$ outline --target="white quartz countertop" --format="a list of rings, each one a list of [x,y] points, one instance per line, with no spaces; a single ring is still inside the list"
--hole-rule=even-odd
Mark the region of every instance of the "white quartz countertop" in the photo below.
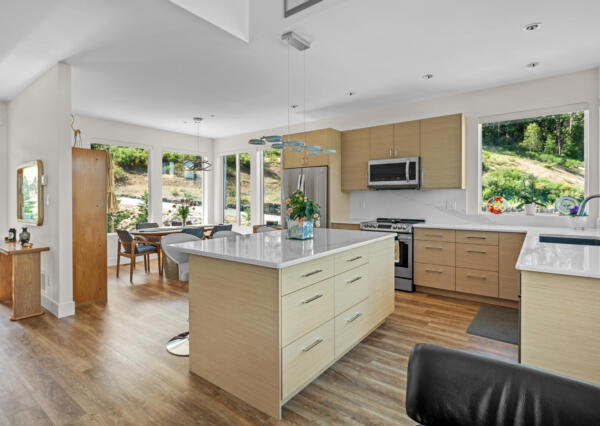
[[[477,224],[479,223],[465,224],[426,223],[414,226],[418,228],[426,228],[502,232],[526,233],[526,238],[522,247],[516,266],[516,270],[548,273],[554,274],[587,277],[600,279],[600,246],[592,246],[556,243],[539,243],[539,235],[571,236],[584,237],[590,236],[600,238],[600,230],[593,228],[578,230],[566,227],[547,227],[529,226]]]
[[[175,244],[171,246],[189,254],[203,256],[220,259],[279,269],[287,267],[361,246],[390,238],[394,238],[394,234],[382,232],[372,232],[315,228],[314,233],[314,238],[307,240],[298,240],[288,239],[286,231],[276,231],[243,235],[226,238],[211,239]]]
[[[366,222],[374,219],[366,219],[352,218],[348,218],[350,219],[336,220],[331,220],[331,223],[346,224],[354,224],[358,225],[359,224],[362,222]]]

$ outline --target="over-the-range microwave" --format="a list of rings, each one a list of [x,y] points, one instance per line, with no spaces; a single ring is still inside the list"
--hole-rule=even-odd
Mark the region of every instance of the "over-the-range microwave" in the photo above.
[[[418,189],[420,186],[420,157],[407,157],[405,158],[399,158],[380,160],[372,160],[368,162],[368,187],[376,189]]]

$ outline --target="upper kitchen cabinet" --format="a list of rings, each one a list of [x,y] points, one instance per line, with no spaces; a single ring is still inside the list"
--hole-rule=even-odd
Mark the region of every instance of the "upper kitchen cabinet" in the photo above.
[[[370,151],[369,160],[376,160],[393,158],[394,154],[394,124],[370,127]]]
[[[310,155],[306,152],[293,152],[290,147],[286,147],[283,152],[283,168],[290,168],[313,167],[322,166],[326,166],[330,165],[331,157],[340,155],[340,132],[334,129],[322,129],[304,133],[304,132],[284,136],[285,139],[294,140],[302,140],[308,145],[317,145],[324,149],[334,149],[338,152],[335,154],[328,154]]]
[[[422,189],[448,189],[452,188],[461,189],[465,187],[465,119],[462,113],[446,116],[420,120],[420,150],[422,173]]]
[[[341,149],[342,177],[341,181],[342,191],[363,190],[367,190],[367,179],[368,159],[370,155],[370,127],[361,129],[346,131],[342,132],[342,147]]]
[[[394,124],[394,157],[415,157],[420,155],[420,123],[419,119],[414,121],[403,122]]]

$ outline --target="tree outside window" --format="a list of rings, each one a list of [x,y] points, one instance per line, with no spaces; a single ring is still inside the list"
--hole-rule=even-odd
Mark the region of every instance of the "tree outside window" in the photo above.
[[[192,200],[198,205],[190,210],[190,214],[187,219],[187,222],[195,225],[203,223],[203,172],[198,170],[196,165],[200,164],[202,160],[201,156],[171,152],[162,152],[162,221],[164,225],[178,224],[182,220],[177,215],[177,208],[172,205],[179,205],[182,199]]]

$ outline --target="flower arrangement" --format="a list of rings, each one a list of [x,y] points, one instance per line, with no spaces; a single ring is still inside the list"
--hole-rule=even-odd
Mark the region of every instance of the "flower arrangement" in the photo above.
[[[196,207],[200,206],[199,202],[191,199],[183,198],[177,203],[172,206],[178,216],[181,217],[183,226],[187,225],[186,224],[187,218],[192,210]],[[168,212],[169,213],[173,212],[170,209]]]
[[[579,206],[575,205],[569,209],[569,214],[571,217],[575,217],[578,216],[579,210]]]
[[[320,206],[306,197],[302,191],[298,190],[291,195],[285,202],[286,210],[286,219],[296,221],[301,224],[306,221],[313,221],[316,227],[320,227]]]

